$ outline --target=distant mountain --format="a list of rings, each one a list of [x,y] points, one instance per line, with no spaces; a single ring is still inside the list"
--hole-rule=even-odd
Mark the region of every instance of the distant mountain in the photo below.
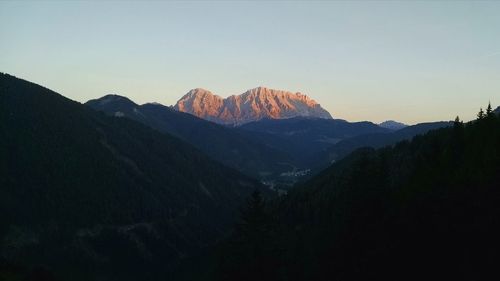
[[[228,125],[240,125],[266,118],[271,119],[283,119],[297,117],[307,117],[328,119],[332,118],[330,114],[317,103],[305,95],[298,93],[270,89],[263,87],[259,87],[250,90],[240,95],[234,95],[224,99],[204,89],[193,89],[178,101],[174,108],[179,111],[189,113],[204,119],[218,123]]]
[[[417,135],[424,134],[431,130],[452,126],[453,122],[442,121],[440,122],[422,123],[406,127],[402,129],[388,133],[379,133],[359,135],[354,137],[345,139],[318,153],[314,158],[316,162],[314,164],[321,169],[329,165],[333,162],[341,159],[357,149],[363,147],[379,148],[397,143],[398,141],[409,140]]]
[[[19,271],[37,269],[55,274],[58,280],[150,280],[156,276],[164,276],[182,258],[188,257],[222,237],[233,222],[240,205],[255,188],[266,192],[259,183],[210,159],[190,145],[173,136],[161,133],[132,120],[107,116],[40,86],[5,74],[0,75],[0,276],[6,267]],[[130,101],[116,96],[104,101],[122,108],[134,105]]]
[[[308,169],[314,167],[317,160],[318,153],[345,139],[361,135],[372,134],[378,133],[382,134],[391,132],[391,130],[383,128],[371,122],[357,122],[351,123],[344,120],[336,119],[317,119],[298,117],[287,119],[267,119],[242,125],[238,129],[250,138],[253,138],[272,147],[286,152],[290,155],[293,155],[297,164],[290,163],[288,165],[295,169]]]
[[[493,112],[498,115],[500,115],[500,106],[498,106]]]
[[[379,124],[379,126],[392,130],[398,130],[406,127],[409,126],[403,123],[392,120],[387,120],[389,121],[385,121]]]
[[[169,107],[154,103],[139,105],[124,97],[113,95],[108,95],[95,100],[90,100],[85,104],[94,109],[105,112],[109,115],[130,118],[138,121],[159,131],[177,136],[193,145],[214,159],[226,165],[256,178],[260,178],[264,175],[268,176],[279,175],[289,169],[280,163],[291,162],[291,157],[280,150],[258,142],[236,130],[204,120],[189,114],[177,111]]]

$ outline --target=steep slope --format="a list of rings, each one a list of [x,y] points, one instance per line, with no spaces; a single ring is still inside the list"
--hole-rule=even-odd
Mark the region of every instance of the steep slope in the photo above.
[[[262,186],[252,180],[211,160],[191,146],[174,137],[160,133],[134,121],[126,119],[106,116],[38,85],[0,73],[0,222],[0,274],[6,265],[30,271],[35,268],[42,268],[64,279],[79,280],[158,280],[175,265],[180,258],[188,256],[213,243],[225,234],[235,215],[235,211],[248,194]]]
[[[200,118],[214,122],[223,124],[230,123],[229,120],[225,122],[219,118],[219,116],[224,105],[224,99],[218,96],[213,94],[209,91],[201,88],[197,88],[191,90],[178,101],[174,107],[178,111],[188,113],[196,116]]]
[[[159,104],[150,104],[138,105],[126,98],[114,95],[109,95],[95,100],[90,100],[86,104],[94,109],[103,111],[110,115],[126,117],[133,119],[160,131],[174,135],[193,145],[212,158],[227,166],[238,170],[255,178],[261,178],[265,176],[277,176],[288,169],[278,163],[291,162],[290,158],[286,153],[279,150],[252,140],[242,134],[237,130],[219,125],[196,117],[190,114],[180,112]]]
[[[242,218],[245,228],[238,228],[232,238],[220,245],[217,252],[208,258],[213,266],[210,280],[423,280],[498,280],[497,262],[500,248],[499,237],[500,197],[500,118],[493,116],[467,124],[456,123],[453,127],[436,130],[390,147],[379,149],[361,149],[335,164],[316,177],[266,208],[257,200],[246,209]],[[238,257],[228,261],[227,256]]]
[[[231,125],[239,125],[266,118],[275,119],[283,119],[301,116],[308,117],[331,119],[331,115],[312,99],[300,93],[293,93],[285,91],[269,89],[264,87],[259,87],[250,90],[240,95],[234,95],[224,99],[204,89],[193,89],[178,101],[174,108],[179,111],[186,112],[207,120],[222,124]]]

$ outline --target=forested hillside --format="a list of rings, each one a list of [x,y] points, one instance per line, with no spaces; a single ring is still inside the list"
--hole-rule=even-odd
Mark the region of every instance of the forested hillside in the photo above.
[[[99,99],[91,100],[84,104],[113,116],[119,116],[133,119],[159,131],[174,135],[191,144],[215,160],[248,175],[258,179],[266,177],[278,178],[281,173],[290,169],[287,165],[279,164],[292,162],[294,158],[285,152],[254,140],[255,139],[243,134],[238,130],[213,123],[183,112],[158,104],[151,103],[142,105],[138,105],[127,98],[115,95],[108,95]]]
[[[500,120],[489,110],[475,121],[465,124],[457,120],[452,127],[436,130],[390,147],[378,149],[361,149],[335,164],[282,199],[265,203],[257,194],[249,203],[232,237],[223,243],[200,264],[209,265],[204,276],[188,277],[203,280],[490,280],[498,278],[500,205]]]
[[[255,189],[262,188],[259,183],[213,161],[191,146],[174,137],[160,133],[132,120],[107,116],[40,86],[5,74],[0,75],[0,280],[11,273],[14,277],[41,271],[57,280],[158,280],[159,276],[166,276],[178,261],[212,244],[225,235],[237,214],[236,210]]]
[[[431,130],[452,126],[453,122],[440,121],[440,122],[419,123],[419,124],[408,126],[391,132],[363,134],[342,140],[317,153],[312,159],[311,166],[319,169],[323,169],[327,167],[332,163],[345,157],[357,149],[364,147],[379,148],[390,145],[392,145],[404,140],[410,140],[414,137],[425,133]]]

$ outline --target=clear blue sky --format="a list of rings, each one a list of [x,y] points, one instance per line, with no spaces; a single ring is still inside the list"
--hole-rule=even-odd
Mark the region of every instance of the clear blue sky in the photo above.
[[[202,87],[222,96],[241,93],[250,88],[261,86],[303,92],[319,102],[336,117],[353,121],[362,120],[380,121],[394,119],[410,123],[435,120],[449,120],[458,114],[465,119],[472,119],[476,111],[490,100],[495,106],[500,104],[500,2],[436,2],[432,1],[412,2],[230,2],[78,2],[69,1],[49,2],[2,2],[0,6],[0,70],[48,87],[70,98],[81,102],[110,93],[125,95],[139,103],[153,101],[171,105],[191,88]]]

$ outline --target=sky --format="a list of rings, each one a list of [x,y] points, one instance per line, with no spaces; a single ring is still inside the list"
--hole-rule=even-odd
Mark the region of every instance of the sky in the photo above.
[[[138,2],[14,1],[0,1],[0,71],[43,85],[69,98],[82,102],[111,93],[126,96],[138,103],[155,102],[171,105],[192,88],[205,88],[222,97],[241,93],[258,86],[304,93],[317,101],[335,117],[353,121],[369,120],[375,122],[393,119],[410,124],[429,121],[454,119],[458,115],[465,120],[473,119],[477,111],[490,101],[495,108],[500,102],[500,1],[485,2],[449,1],[390,1],[314,2],[258,1]]]

